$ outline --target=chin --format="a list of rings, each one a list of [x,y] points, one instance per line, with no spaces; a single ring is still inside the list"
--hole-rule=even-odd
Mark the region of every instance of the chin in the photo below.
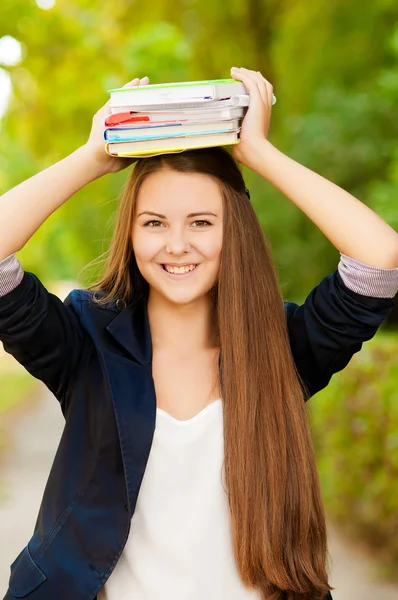
[[[157,287],[155,288],[151,286],[154,293],[169,302],[176,305],[181,305],[181,306],[195,303],[199,301],[208,295],[211,290],[211,287],[199,291],[189,290],[175,290],[174,292],[170,292],[170,290],[164,290]]]
[[[191,304],[193,304],[201,300],[206,294],[180,294],[182,295],[176,294],[174,295],[170,294],[164,295],[163,293],[164,298],[168,300],[170,303],[181,306],[185,306]]]

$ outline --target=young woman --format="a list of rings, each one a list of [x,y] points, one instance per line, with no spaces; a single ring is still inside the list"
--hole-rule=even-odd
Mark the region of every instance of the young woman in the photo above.
[[[80,188],[101,175],[123,169],[130,161],[109,157],[103,150],[102,129],[107,105],[95,115],[89,141],[69,156],[0,197],[0,338],[7,350],[36,377],[43,381],[59,401],[66,423],[46,487],[34,533],[12,565],[6,600],[94,600],[200,600],[313,600],[331,597],[327,571],[327,544],[325,519],[305,402],[325,385],[375,333],[390,312],[398,286],[398,234],[371,210],[348,193],[282,154],[267,139],[271,110],[272,86],[258,72],[233,68],[232,75],[246,84],[252,98],[233,157],[273,183],[319,227],[341,254],[339,266],[313,289],[302,306],[283,300],[271,254],[247,194],[241,173],[231,154],[219,147],[139,160],[127,181],[103,279],[87,290],[74,290],[63,303],[49,293],[34,275],[23,271],[15,256],[44,220]]]

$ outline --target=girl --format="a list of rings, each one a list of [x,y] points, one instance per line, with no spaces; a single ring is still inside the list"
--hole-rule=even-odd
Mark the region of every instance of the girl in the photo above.
[[[110,112],[107,105],[96,114],[88,142],[71,155],[0,197],[1,230],[0,243],[1,274],[0,337],[5,347],[28,371],[45,383],[59,401],[66,422],[31,539],[12,564],[9,588],[4,599],[55,600],[147,600],[246,600],[250,598],[274,600],[318,600],[331,597],[327,571],[327,545],[325,519],[305,403],[331,379],[374,334],[390,312],[398,286],[398,235],[382,219],[350,194],[282,154],[267,140],[271,111],[272,86],[259,72],[232,68],[233,77],[245,83],[252,100],[243,123],[240,142],[231,155],[220,147],[142,159],[136,164],[127,181],[103,279],[87,290],[74,290],[63,303],[49,293],[33,274],[24,272],[13,253],[21,249],[44,220],[81,187],[102,175],[123,169],[130,161],[108,156],[103,149],[103,119]],[[275,185],[315,223],[342,254],[338,268],[319,283],[301,306],[283,300],[271,254],[246,192],[236,159]],[[134,79],[132,85],[149,83]]]

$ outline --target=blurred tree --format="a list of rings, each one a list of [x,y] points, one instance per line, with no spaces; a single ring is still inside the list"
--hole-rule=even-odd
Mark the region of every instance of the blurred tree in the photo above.
[[[93,113],[107,100],[107,89],[122,85],[133,77],[148,75],[152,82],[173,81],[228,76],[232,65],[260,70],[272,82],[279,102],[274,106],[270,140],[284,152],[348,190],[377,211],[391,225],[398,229],[398,212],[396,208],[398,169],[396,103],[398,92],[397,54],[398,50],[397,5],[390,0],[377,3],[331,1],[327,4],[306,0],[300,3],[271,0],[231,0],[227,6],[207,0],[156,0],[138,5],[134,0],[113,0],[111,6],[88,0],[58,0],[53,10],[41,11],[32,0],[3,0],[0,10],[0,35],[12,35],[23,44],[24,56],[21,65],[6,68],[12,77],[14,96],[2,125],[0,140],[0,192],[59,159],[86,141]],[[75,277],[82,267],[105,250],[111,236],[112,218],[126,172],[93,182],[51,216],[20,254],[25,266],[44,278]],[[336,268],[339,253],[303,213],[266,182],[250,171],[244,170],[255,209],[269,238],[285,296],[300,301],[321,278]]]

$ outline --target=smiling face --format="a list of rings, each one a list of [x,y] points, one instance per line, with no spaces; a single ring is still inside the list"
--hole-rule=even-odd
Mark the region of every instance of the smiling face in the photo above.
[[[167,169],[163,169],[148,176],[141,186],[137,197],[132,235],[132,243],[138,268],[145,280],[149,283],[152,293],[160,294],[172,303],[183,304],[194,302],[208,293],[217,282],[220,264],[223,235],[223,201],[220,187],[210,176],[197,173],[183,173]],[[174,270],[183,271],[178,266],[196,267],[186,273],[168,273],[164,268],[174,266]]]

